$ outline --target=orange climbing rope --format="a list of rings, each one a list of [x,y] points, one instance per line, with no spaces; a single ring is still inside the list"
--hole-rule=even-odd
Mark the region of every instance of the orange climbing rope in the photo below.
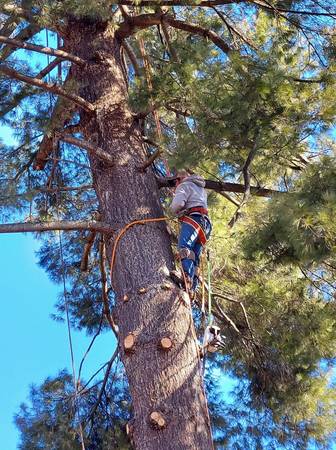
[[[121,238],[127,231],[127,230],[135,225],[139,224],[144,224],[154,222],[158,222],[162,221],[169,220],[169,219],[165,217],[162,217],[158,218],[152,218],[136,220],[133,221],[124,226],[118,234],[114,242],[112,250],[111,259],[111,266],[110,273],[111,285],[113,282],[113,271],[115,263],[117,246]]]
[[[116,253],[119,242],[122,237],[127,231],[129,229],[135,225],[142,225],[148,223],[152,223],[164,221],[173,220],[166,217],[160,217],[158,218],[152,218],[135,220],[127,224],[121,229],[116,238],[113,245],[111,256],[111,265],[110,272],[111,286],[113,283],[113,271],[115,263],[116,257]],[[183,267],[181,270],[183,277],[186,291],[189,296],[189,292],[186,276],[184,272]]]

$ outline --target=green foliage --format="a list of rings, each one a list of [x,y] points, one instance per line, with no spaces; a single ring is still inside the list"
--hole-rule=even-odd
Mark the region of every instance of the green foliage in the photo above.
[[[21,441],[18,448],[24,450],[46,449],[51,450],[80,450],[82,446],[80,441],[78,411],[83,430],[84,442],[87,450],[104,450],[111,449],[126,450],[130,448],[124,427],[129,419],[129,399],[128,394],[124,392],[120,380],[115,380],[107,385],[104,401],[97,409],[92,427],[89,422],[86,426],[85,422],[96,403],[99,392],[99,387],[95,386],[81,396],[75,407],[72,377],[65,371],[61,371],[58,376],[46,379],[40,387],[32,386],[30,392],[30,404],[23,403],[15,417],[15,422],[21,434]],[[113,397],[113,403],[109,400]]]
[[[258,222],[246,240],[246,250],[248,255],[269,255],[273,261],[288,261],[305,264],[320,263],[331,258],[335,257],[336,241],[336,229],[335,225],[336,209],[336,161],[334,156],[324,156],[318,163],[312,164],[307,168],[302,176],[294,183],[294,191],[287,195],[280,195],[269,202],[262,213],[262,218],[260,222],[260,210]]]

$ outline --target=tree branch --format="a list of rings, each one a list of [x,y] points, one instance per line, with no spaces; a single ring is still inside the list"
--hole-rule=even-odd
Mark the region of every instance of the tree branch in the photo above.
[[[83,59],[77,56],[71,54],[60,49],[55,49],[51,48],[24,42],[20,40],[6,37],[4,36],[0,36],[0,43],[4,43],[11,46],[24,49],[33,51],[51,56],[53,56],[73,62],[79,65],[83,66],[87,63]]]
[[[30,77],[20,73],[13,69],[3,64],[0,64],[0,71],[11,78],[18,79],[16,80],[22,81],[31,85],[36,86],[44,90],[55,94],[61,96],[70,100],[88,112],[93,112],[95,109],[94,105],[93,105],[82,98],[74,94],[69,93],[61,87],[55,84],[49,83],[44,82],[37,78]]]
[[[36,75],[36,78],[41,79],[42,79],[47,75],[62,62],[60,58],[55,58],[54,60],[43,69]]]
[[[245,189],[245,185],[235,183],[210,180],[205,180],[205,188],[220,193],[225,192],[244,193]],[[262,188],[250,186],[251,194],[262,197],[270,197],[276,194],[283,194],[284,192],[279,191],[275,190]],[[160,188],[165,187],[172,187],[172,178],[162,178],[158,177],[157,180]]]
[[[56,138],[60,140],[79,147],[82,148],[95,155],[100,159],[113,166],[115,162],[112,156],[104,150],[100,148],[93,145],[87,141],[73,137],[68,135],[56,134]]]
[[[85,422],[86,425],[93,417],[99,405],[108,380],[108,379],[113,363],[118,355],[119,351],[119,347],[117,344],[117,347],[108,364],[105,374],[101,389],[98,396],[97,400],[95,404],[92,408],[88,417]]]
[[[151,13],[134,16],[129,16],[120,26],[117,32],[117,36],[122,39],[124,39],[134,34],[138,30],[144,29],[154,25],[158,25],[164,23],[169,25],[174,28],[180,29],[189,33],[199,35],[210,40],[226,54],[232,51],[232,50],[219,35],[214,32],[203,27],[176,19],[172,16],[159,12],[161,13]]]
[[[141,166],[140,170],[143,171],[145,171],[155,160],[156,159],[161,155],[162,151],[162,149],[161,148],[157,148],[150,156],[145,163]]]
[[[193,2],[185,0],[160,0],[160,6],[178,6],[201,7],[207,7],[225,5],[239,3],[244,3],[249,0],[205,0],[197,1]],[[158,0],[141,0],[137,1],[133,0],[116,0],[111,3],[115,4],[127,6],[158,6]]]
[[[53,133],[57,132],[64,132],[65,124],[70,122],[74,113],[77,112],[77,107],[72,103],[66,100],[62,97],[59,97],[57,100],[52,112],[50,120],[50,124],[49,128],[54,131],[53,132],[45,134],[42,140],[33,166],[35,170],[43,170],[48,160],[49,156],[53,150],[53,146],[54,144],[52,139]],[[64,83],[66,85],[69,80],[70,75],[68,74]]]
[[[34,35],[40,31],[40,27],[35,24],[31,24],[21,30],[16,36],[16,40],[20,42],[22,42],[32,38]],[[15,50],[12,46],[7,45],[1,50],[1,54],[0,59],[2,61],[6,60]]]
[[[86,236],[86,241],[81,261],[80,270],[83,272],[87,272],[88,268],[88,264],[89,258],[90,253],[95,240],[96,235],[96,231],[90,231],[87,237]]]
[[[251,177],[249,168],[253,160],[256,155],[258,149],[260,133],[260,129],[256,133],[253,146],[249,153],[247,158],[243,166],[242,171],[244,179],[244,193],[243,198],[234,215],[229,223],[229,227],[231,227],[235,224],[239,217],[241,209],[245,206],[251,193],[251,184],[250,186]]]
[[[220,11],[215,7],[212,8],[221,19],[224,23],[229,31],[234,33],[244,42],[248,45],[255,50],[257,50],[257,48],[254,43],[239,30],[226,20],[225,14]]]
[[[103,300],[104,314],[114,334],[118,338],[119,331],[118,327],[114,321],[110,309],[109,304],[107,284],[107,278],[105,265],[106,263],[106,248],[104,240],[104,236],[101,237],[99,244],[99,264],[101,276],[102,300]]]
[[[137,61],[137,58],[133,50],[129,44],[124,40],[122,41],[122,45],[125,51],[127,56],[129,59],[133,67],[135,75],[140,78],[141,72],[139,65]]]
[[[8,233],[9,234],[15,233],[30,232],[40,232],[62,230],[68,231],[87,230],[93,230],[105,233],[111,233],[114,231],[109,224],[103,222],[89,221],[50,221],[52,222],[26,223],[14,223],[0,224],[0,234]]]

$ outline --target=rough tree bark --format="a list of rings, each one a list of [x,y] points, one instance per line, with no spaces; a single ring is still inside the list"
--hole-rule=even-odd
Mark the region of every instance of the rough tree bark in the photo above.
[[[132,424],[132,439],[137,450],[173,450],[186,449],[209,450],[213,448],[209,418],[190,306],[181,300],[181,291],[168,279],[168,271],[173,267],[173,256],[165,222],[132,226],[119,243],[113,279],[117,299],[116,318],[120,331],[121,354],[129,382],[134,411],[134,420]],[[84,112],[86,125],[84,134],[88,141],[109,153],[115,159],[112,167],[90,154],[95,189],[97,193],[102,221],[111,225],[112,229],[120,229],[130,222],[137,219],[159,217],[163,215],[159,200],[159,193],[154,174],[149,168],[145,173],[139,169],[146,162],[146,154],[139,131],[127,104],[127,85],[120,56],[120,43],[114,35],[114,31],[103,24],[81,21],[71,21],[63,48],[90,62],[86,67],[72,67],[72,76],[78,83],[81,96],[96,106],[95,113]],[[125,352],[122,344],[126,336],[132,333],[136,342],[131,352]],[[172,342],[172,348],[166,351],[160,347],[160,340],[167,336]],[[156,427],[150,417],[153,412],[152,419],[159,417],[159,423]],[[109,240],[109,255],[113,244],[113,235]],[[125,294],[129,300],[124,301]]]

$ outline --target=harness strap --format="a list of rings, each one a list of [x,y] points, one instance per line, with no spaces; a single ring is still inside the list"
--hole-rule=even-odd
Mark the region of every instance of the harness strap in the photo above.
[[[192,207],[187,210],[187,214],[189,214],[195,212],[199,213],[203,215],[208,215],[208,209],[207,209],[203,207]]]
[[[179,220],[184,223],[186,223],[190,225],[197,231],[198,235],[198,237],[202,245],[205,245],[207,241],[206,235],[203,229],[200,224],[199,224],[189,216],[182,216]]]

